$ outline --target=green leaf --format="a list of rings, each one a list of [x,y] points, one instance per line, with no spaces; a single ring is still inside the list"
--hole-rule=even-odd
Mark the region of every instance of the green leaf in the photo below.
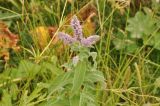
[[[122,40],[117,38],[116,37],[113,41],[114,47],[115,45],[116,50],[124,49],[125,47],[125,43],[123,39]]]
[[[45,99],[41,97],[45,97],[41,94],[41,90],[44,88],[40,87],[36,87],[32,92],[30,95],[26,89],[22,95],[21,99],[20,100],[20,106],[36,106],[34,105],[39,103],[39,102],[36,102],[33,100],[37,99],[37,101],[39,101],[39,99]]]
[[[14,83],[12,83],[10,87],[10,89],[11,95],[13,100],[16,100],[18,95],[19,90],[17,85]]]
[[[64,73],[56,77],[55,79],[51,84],[49,88],[49,96],[53,94],[55,92],[62,89],[65,85],[70,84],[72,83],[73,77],[72,72],[66,72],[68,73]]]
[[[3,90],[1,102],[0,100],[0,106],[12,106],[11,97],[7,91],[5,90]]]
[[[57,100],[53,99],[51,99],[45,102],[43,102],[37,106],[70,106],[70,103],[68,99],[64,99],[60,100],[62,99]],[[75,106],[77,106],[76,104]]]
[[[27,100],[31,105],[31,103],[32,101],[41,95],[41,90],[44,88],[36,87],[37,88],[33,90],[33,91],[29,96]]]
[[[43,62],[41,65],[41,67],[45,73],[46,71],[46,69],[50,71],[51,73],[52,71],[52,74],[57,76],[61,74],[62,74],[62,70],[61,69],[56,66],[58,65],[48,62]]]
[[[155,82],[155,86],[159,88],[160,88],[160,77],[158,77]]]
[[[90,72],[87,72],[85,78],[85,80],[84,81],[92,83],[99,82],[100,83],[102,88],[105,88],[106,86],[105,79],[103,73],[100,71],[94,71]]]
[[[129,52],[127,53],[132,53],[136,51],[139,47],[137,46],[136,41],[134,43],[132,40],[130,44],[129,42],[126,46],[125,51]]]
[[[28,77],[32,77],[36,75],[41,69],[40,65],[39,65],[35,63],[29,62],[31,61],[22,60],[20,63],[18,70],[20,74],[21,72],[21,75],[26,75]]]
[[[113,43],[115,47],[116,50],[122,50],[128,53],[133,53],[137,50],[138,46],[137,41],[136,43],[136,39],[131,38],[130,36],[126,34],[123,30],[120,29],[119,28],[117,34],[116,32],[114,36],[116,37],[113,39]]]
[[[86,60],[82,61],[84,62],[80,61],[75,68],[74,73],[73,86],[71,90],[71,91],[73,95],[78,91],[79,91],[83,83],[85,76],[85,74],[87,70],[87,65],[85,61]]]
[[[156,32],[148,43],[147,41],[147,45],[153,46],[154,48],[160,50],[160,41],[159,43],[160,37],[160,33],[157,32],[157,34]]]
[[[128,53],[133,53],[134,52],[139,48],[136,42],[136,40],[127,38],[122,39],[118,38],[116,38],[113,40],[113,44],[115,45],[116,50],[123,50]]]
[[[80,92],[80,101],[79,106],[99,106],[97,102],[96,93],[97,93],[95,89],[89,88],[91,87],[87,84],[84,88],[82,92],[81,94]]]
[[[95,52],[90,52],[90,56],[92,56],[93,61],[93,65],[91,66],[91,70],[89,71],[97,71],[97,60],[96,62],[97,53]]]
[[[74,95],[74,96],[70,98],[70,106],[79,106],[80,99],[80,95]]]
[[[22,15],[19,14],[7,13],[8,12],[4,13],[3,14],[0,10],[0,20],[9,19],[16,18],[18,18]]]
[[[145,36],[149,36],[155,29],[155,24],[156,22],[154,18],[149,15],[146,15],[142,12],[140,11],[136,13],[135,17],[128,19],[128,23],[130,24],[126,27],[126,30],[130,32],[131,34],[131,38],[143,38]]]

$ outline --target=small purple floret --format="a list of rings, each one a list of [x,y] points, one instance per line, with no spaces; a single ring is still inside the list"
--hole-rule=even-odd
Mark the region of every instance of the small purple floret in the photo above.
[[[69,35],[65,33],[61,32],[59,32],[58,35],[59,39],[63,40],[65,44],[71,44],[77,41],[76,40],[76,39],[73,38]]]
[[[89,47],[96,43],[99,39],[99,36],[97,35],[93,35],[89,37],[85,39],[85,38],[81,40],[81,44],[84,46]]]
[[[77,40],[81,40],[83,38],[82,29],[82,25],[81,27],[80,22],[77,17],[77,16],[74,15],[71,21],[71,25],[74,31],[74,36]]]

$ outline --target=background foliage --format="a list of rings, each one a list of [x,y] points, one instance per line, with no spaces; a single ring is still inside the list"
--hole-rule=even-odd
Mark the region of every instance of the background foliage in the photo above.
[[[87,0],[9,0],[0,0],[0,106],[81,106],[154,106],[160,106],[160,54],[160,1],[158,0]],[[91,48],[79,48],[75,45],[70,47],[58,39],[57,33],[61,31],[73,35],[73,31],[70,25],[70,21],[73,15],[77,15],[83,28],[83,33],[85,37],[92,35],[100,35],[100,40]],[[76,64],[72,61],[74,56],[79,56],[80,60]]]

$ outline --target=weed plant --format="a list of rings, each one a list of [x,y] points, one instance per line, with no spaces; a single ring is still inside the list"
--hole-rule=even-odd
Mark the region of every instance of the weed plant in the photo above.
[[[5,0],[0,0],[0,106],[160,106],[160,41],[160,0],[155,0],[87,0]]]

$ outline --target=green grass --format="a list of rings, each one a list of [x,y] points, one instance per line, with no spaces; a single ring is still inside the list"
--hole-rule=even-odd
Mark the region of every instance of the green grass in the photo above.
[[[90,0],[73,1],[70,3],[66,0],[27,0],[23,1],[15,0],[0,0],[0,20],[8,24],[10,31],[19,35],[19,40],[18,44],[21,48],[20,51],[16,52],[12,50],[8,50],[10,54],[10,58],[6,63],[1,56],[0,63],[0,106],[160,106],[160,54],[160,49],[159,41],[160,31],[160,19],[159,12],[160,8],[159,3],[152,0],[149,3],[142,0],[139,7],[135,0],[132,0],[131,5],[124,8],[118,8],[119,5],[116,4],[114,0],[96,0],[88,1]],[[73,17],[67,18],[70,13],[78,15],[82,8],[91,3],[96,7],[97,12],[94,18],[95,26],[95,34],[100,35],[100,39],[90,50],[82,47],[78,49],[76,45],[72,46],[74,47],[64,46],[60,40],[55,44],[53,44],[54,39],[57,35],[58,32],[63,32],[70,33],[70,22],[66,23]],[[54,37],[48,39],[44,47],[39,46],[41,34],[46,32],[40,32],[35,36],[31,36],[32,32],[39,26],[43,26],[47,27],[50,26],[58,28],[52,36]],[[80,61],[75,67],[71,60],[76,55],[80,57]],[[136,38],[135,35],[140,36],[140,38]],[[2,49],[0,45],[0,54]],[[60,49],[63,45],[64,49]]]

